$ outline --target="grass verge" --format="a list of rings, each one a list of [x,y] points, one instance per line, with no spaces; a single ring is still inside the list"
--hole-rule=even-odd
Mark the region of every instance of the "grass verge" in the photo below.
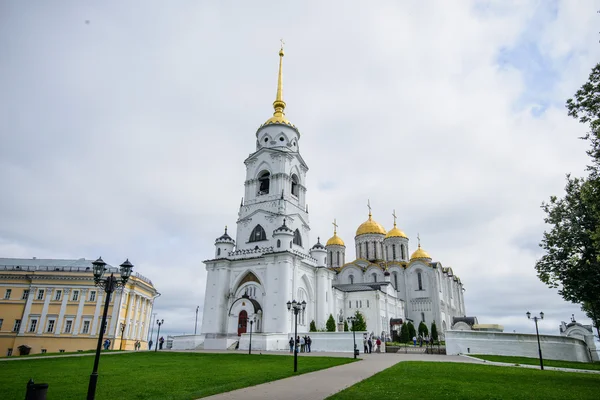
[[[545,399],[597,399],[600,392],[600,375],[593,374],[547,371],[476,364],[420,362],[401,362],[329,398],[333,400],[390,399],[410,398],[427,399],[528,399],[536,398]]]
[[[153,352],[137,352],[111,355],[100,359],[96,399],[156,399],[185,400],[198,398],[293,376],[293,360],[292,356],[266,355]],[[65,400],[85,398],[90,375],[93,365],[93,357],[66,357],[56,358],[0,362],[0,397],[4,399],[19,399],[25,396],[26,382],[32,377],[36,383],[49,383],[48,398]],[[298,361],[298,374],[306,373],[352,362],[353,358],[301,357]]]
[[[511,356],[481,355],[473,355],[469,354],[469,356],[489,361],[516,364],[531,365],[535,365],[539,366],[539,358],[531,358]],[[600,370],[600,363],[597,362],[593,363],[576,362],[556,360],[547,360],[543,359],[543,365],[546,366],[577,369],[592,370]]]

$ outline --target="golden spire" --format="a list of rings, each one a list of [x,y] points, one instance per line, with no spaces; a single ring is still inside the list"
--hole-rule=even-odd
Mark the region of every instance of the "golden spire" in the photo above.
[[[294,127],[285,117],[285,113],[284,112],[286,105],[283,99],[282,90],[283,92],[282,64],[284,55],[284,51],[283,47],[284,43],[283,39],[281,39],[281,47],[279,53],[280,60],[279,65],[278,80],[276,98],[273,104],[274,111],[273,116],[262,125],[266,125],[276,123],[280,123],[288,125]]]

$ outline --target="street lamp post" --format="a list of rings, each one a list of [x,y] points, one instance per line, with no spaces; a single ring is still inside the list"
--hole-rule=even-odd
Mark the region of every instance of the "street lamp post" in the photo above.
[[[159,343],[160,330],[161,326],[164,322],[164,319],[159,320],[157,319],[156,323],[158,324],[157,337],[156,341],[155,352],[157,351]]]
[[[353,353],[354,351],[354,357],[356,360],[358,353],[358,351],[355,337],[355,333],[354,324],[357,319],[355,316],[351,316],[347,318],[347,321],[351,323],[352,325],[352,329],[351,327],[353,334],[354,348]]]
[[[199,307],[198,305],[196,309],[195,326],[194,335],[198,334],[197,333],[197,325],[198,315]]]
[[[298,352],[296,340],[297,336],[297,332],[298,314],[299,311],[304,311],[306,307],[306,302],[302,300],[302,303],[298,303],[295,299],[292,302],[288,301],[287,306],[288,311],[292,311],[295,315],[294,334],[294,339],[293,337],[294,345],[294,372],[297,372],[297,354]]]
[[[249,321],[250,325],[250,330],[249,347],[249,355],[251,355],[252,339],[252,332],[253,324],[256,320],[256,316],[255,316]]]
[[[121,337],[120,346],[119,350],[122,350],[123,339],[125,327],[126,327],[125,323],[121,323],[120,325]]]
[[[528,319],[533,319],[535,323],[536,329],[536,334],[537,338],[538,346],[539,357],[541,370],[544,370],[543,363],[542,353],[539,335],[538,324],[538,320],[542,320],[544,317],[544,313],[540,311],[540,315],[539,317],[535,316],[531,318],[531,313],[528,311],[526,314],[528,318]]]
[[[87,396],[87,400],[94,400],[98,376],[98,368],[104,332],[111,295],[116,290],[125,286],[131,274],[133,265],[127,260],[120,265],[120,278],[115,277],[113,273],[108,277],[102,278],[106,269],[106,263],[100,258],[93,262],[93,272],[95,285],[104,289],[106,295],[103,313],[94,362],[93,370],[90,377]]]

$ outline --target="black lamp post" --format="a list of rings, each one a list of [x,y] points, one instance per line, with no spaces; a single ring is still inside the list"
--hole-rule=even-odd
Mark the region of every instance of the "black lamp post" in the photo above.
[[[119,350],[122,350],[123,339],[125,327],[126,327],[125,323],[121,323],[120,325],[121,335],[120,347]]]
[[[256,316],[255,316],[249,321],[250,325],[250,331],[249,348],[249,355],[251,355],[252,339],[252,332],[253,324],[256,320]]]
[[[541,370],[544,370],[543,363],[542,353],[539,335],[538,324],[538,320],[542,320],[544,317],[544,313],[540,311],[540,315],[539,317],[535,316],[531,318],[531,313],[528,311],[526,314],[528,318],[528,319],[533,319],[535,323],[536,329],[536,334],[537,338],[539,355],[540,363]]]
[[[158,325],[157,337],[156,341],[155,352],[157,351],[159,343],[160,329],[161,325],[164,323],[164,319],[158,320],[158,318],[156,322]]]
[[[120,278],[115,277],[113,273],[108,277],[102,278],[106,269],[106,263],[100,258],[93,262],[93,272],[95,285],[104,289],[106,296],[101,323],[101,327],[99,335],[93,369],[90,378],[87,396],[87,400],[94,400],[98,376],[98,368],[104,331],[106,324],[107,316],[111,295],[116,290],[125,286],[131,274],[133,265],[127,260],[120,265]]]
[[[294,343],[294,372],[297,372],[297,354],[298,352],[296,340],[297,336],[297,332],[298,314],[299,311],[304,311],[306,307],[306,302],[302,300],[302,303],[298,303],[295,299],[292,302],[288,301],[287,304],[287,309],[293,312],[295,316],[295,320],[294,339],[293,337]]]
[[[196,309],[195,326],[194,335],[198,334],[197,333],[197,325],[198,315],[199,307],[198,305]]]
[[[351,323],[352,325],[352,329],[351,327],[353,334],[354,348],[353,353],[354,351],[354,358],[356,359],[358,354],[357,343],[356,345],[355,333],[354,324],[357,319],[355,316],[349,316],[351,317],[347,317],[347,321]]]

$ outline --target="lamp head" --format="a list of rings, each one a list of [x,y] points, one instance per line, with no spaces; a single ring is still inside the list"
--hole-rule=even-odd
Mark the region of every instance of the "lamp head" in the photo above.
[[[298,301],[294,300],[292,302],[292,307],[295,309],[296,308],[298,303],[296,302]]]
[[[93,266],[93,271],[94,279],[95,281],[99,281],[102,277],[104,273],[106,268],[105,269],[106,264],[102,259],[100,256],[96,261],[92,262]]]
[[[128,280],[131,274],[133,266],[134,265],[130,263],[128,259],[126,259],[126,261],[121,264],[120,266],[120,270],[121,278],[124,285]]]
[[[540,319],[544,319],[544,313],[542,312],[540,312]]]
[[[301,304],[302,308],[302,310],[305,310],[306,306],[306,301],[303,300]]]
[[[528,311],[526,314],[528,319],[532,318],[531,317],[531,313]]]
[[[289,300],[287,303],[287,307],[288,311],[291,310],[291,306],[292,304]]]

